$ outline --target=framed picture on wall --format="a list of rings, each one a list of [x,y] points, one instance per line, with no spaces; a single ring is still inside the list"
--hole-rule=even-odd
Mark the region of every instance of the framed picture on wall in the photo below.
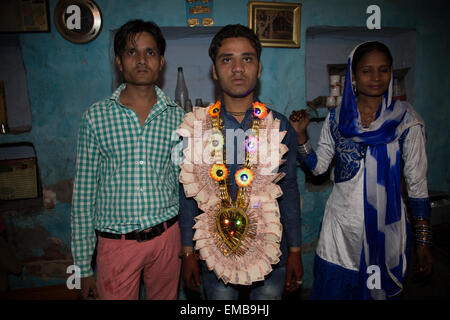
[[[253,1],[249,1],[248,6],[249,28],[253,30],[261,41],[262,46],[269,47],[281,47],[300,48],[300,39],[301,3],[270,2]]]
[[[0,3],[0,33],[15,32],[50,32],[49,21],[50,21],[49,14],[49,7],[48,0],[2,0]]]

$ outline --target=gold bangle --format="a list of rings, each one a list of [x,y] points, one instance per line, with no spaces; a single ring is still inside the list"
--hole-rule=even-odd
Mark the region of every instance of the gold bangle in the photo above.
[[[185,257],[189,257],[187,256],[192,255],[196,252],[195,251],[193,247],[183,247],[179,255],[180,258]]]
[[[183,252],[179,254],[179,256],[180,258],[187,257],[191,255],[193,255],[196,253],[194,252]]]

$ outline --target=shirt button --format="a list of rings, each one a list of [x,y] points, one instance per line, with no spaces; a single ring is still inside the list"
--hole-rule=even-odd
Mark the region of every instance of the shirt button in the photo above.
[[[139,164],[142,165],[144,164],[144,161],[140,160],[142,161],[139,161]]]

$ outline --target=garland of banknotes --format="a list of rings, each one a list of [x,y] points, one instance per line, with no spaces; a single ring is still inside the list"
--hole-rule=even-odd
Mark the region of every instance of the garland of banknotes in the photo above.
[[[234,178],[239,188],[235,201],[230,198],[227,185],[228,169],[223,155],[226,147],[223,132],[223,123],[220,116],[221,104],[220,100],[206,108],[194,107],[192,112],[187,114],[177,132],[188,140],[188,147],[183,151],[184,159],[181,165],[180,179],[187,197],[194,197],[202,213],[195,217],[194,238],[200,258],[204,260],[209,270],[214,270],[217,277],[225,283],[248,285],[261,280],[273,269],[271,265],[277,263],[281,254],[280,247],[282,228],[277,200],[282,194],[281,188],[275,183],[285,175],[277,170],[282,161],[283,154],[287,152],[287,147],[281,142],[287,132],[279,132],[280,123],[267,109],[264,104],[257,102],[253,103],[253,118],[251,126],[251,133],[245,140],[245,160],[242,169],[238,170]],[[265,150],[264,159],[277,159],[276,163],[262,161],[260,150]]]

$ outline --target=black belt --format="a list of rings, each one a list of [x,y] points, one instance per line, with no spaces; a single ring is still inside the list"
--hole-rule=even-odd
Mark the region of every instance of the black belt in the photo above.
[[[139,242],[150,240],[162,234],[166,230],[164,227],[164,222],[144,230],[140,231],[136,230],[125,234],[117,234],[99,231],[95,230],[97,235],[104,238],[115,239],[121,239],[124,235],[126,240],[135,240]],[[166,221],[167,229],[173,225],[178,220],[178,215]]]

